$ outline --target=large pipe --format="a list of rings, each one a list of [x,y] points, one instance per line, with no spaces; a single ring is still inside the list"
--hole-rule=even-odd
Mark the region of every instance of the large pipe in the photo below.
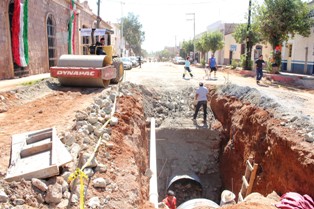
[[[156,152],[156,142],[155,123],[155,119],[151,117],[150,139],[150,168],[152,175],[150,179],[149,196],[149,201],[153,204],[155,208],[158,208],[158,196],[157,177],[157,171]]]

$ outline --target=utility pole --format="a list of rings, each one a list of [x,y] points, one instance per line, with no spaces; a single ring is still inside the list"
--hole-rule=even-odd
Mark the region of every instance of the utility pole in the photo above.
[[[120,22],[121,26],[121,30],[120,35],[121,33],[120,42],[120,47],[121,57],[123,57],[123,6],[125,3],[121,1],[121,24]]]
[[[250,70],[252,69],[250,64],[251,58],[251,0],[249,0],[249,4],[248,17],[247,34],[246,45],[246,54],[247,52],[246,58],[246,62],[245,66],[246,70]]]
[[[193,20],[194,22],[193,29],[194,29],[193,44],[193,62],[195,59],[195,13],[188,13],[185,15],[193,15],[193,19],[186,19],[189,20]]]
[[[99,28],[100,26],[100,0],[98,0],[98,4],[97,2],[98,6],[97,17],[97,24],[96,28]]]

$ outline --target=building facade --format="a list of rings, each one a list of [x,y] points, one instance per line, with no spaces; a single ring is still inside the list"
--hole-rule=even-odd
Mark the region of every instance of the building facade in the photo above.
[[[49,67],[56,65],[59,57],[63,54],[88,54],[88,47],[93,41],[90,36],[81,36],[80,31],[81,28],[95,28],[97,23],[100,28],[111,30],[111,26],[96,16],[89,7],[87,1],[80,3],[80,1],[60,0],[0,0],[0,29],[1,33],[0,40],[0,47],[2,50],[2,56],[0,56],[0,80],[49,72]],[[106,43],[111,44],[110,36],[105,35]],[[94,41],[100,40],[100,36],[96,36]],[[19,59],[24,60],[23,64],[19,63]]]
[[[310,75],[314,74],[314,24],[311,28],[311,33],[309,37],[305,37],[298,35],[294,36],[294,38],[290,38],[287,42],[283,44],[282,51],[282,64],[281,71],[302,74],[306,74]],[[311,18],[314,18],[314,10],[312,10],[310,14]],[[310,8],[314,6],[314,1],[309,3]]]

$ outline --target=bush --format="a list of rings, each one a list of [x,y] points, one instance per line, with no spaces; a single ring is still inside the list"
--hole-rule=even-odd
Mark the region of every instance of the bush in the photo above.
[[[239,66],[239,62],[237,60],[233,59],[232,60],[231,64],[232,68],[233,69],[234,69]]]
[[[205,67],[205,60],[203,59],[201,59],[201,63],[202,67]]]
[[[246,55],[244,54],[242,54],[240,58],[240,64],[243,69],[245,69],[246,65]],[[251,59],[248,64],[249,64],[250,69],[252,69],[253,63],[253,62]]]

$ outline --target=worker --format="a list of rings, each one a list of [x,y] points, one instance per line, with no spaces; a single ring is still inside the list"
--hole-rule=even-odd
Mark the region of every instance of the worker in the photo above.
[[[235,199],[235,194],[232,192],[228,190],[224,190],[221,194],[221,197],[220,206],[223,206],[232,205],[236,204]]]
[[[100,42],[96,42],[96,54],[99,55],[106,55],[105,51],[103,51],[103,46],[105,46],[105,40],[106,39],[102,38],[101,37]]]
[[[193,116],[193,121],[196,121],[196,118],[201,107],[202,105],[204,113],[203,118],[204,118],[203,123],[206,124],[207,114],[207,99],[208,89],[205,87],[204,87],[202,82],[199,83],[199,87],[196,91],[195,98],[193,99],[197,101],[197,103],[195,108],[195,112]]]
[[[139,66],[141,69],[141,62],[142,64],[141,57],[141,56],[138,57]]]
[[[164,199],[163,200],[162,202],[170,209],[176,209],[176,199],[175,194],[172,190],[168,190],[167,195],[168,196]]]

